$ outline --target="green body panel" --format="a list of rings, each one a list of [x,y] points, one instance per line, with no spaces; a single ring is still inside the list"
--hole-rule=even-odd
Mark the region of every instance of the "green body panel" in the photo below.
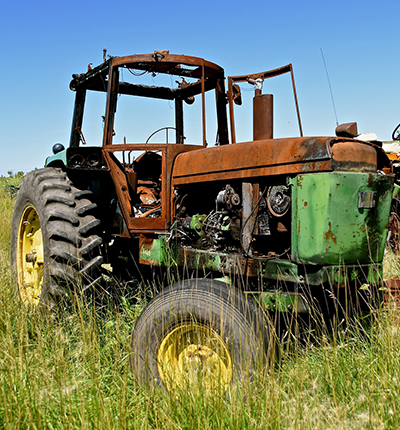
[[[286,260],[247,260],[239,254],[188,248],[171,244],[167,240],[167,236],[158,236],[160,237],[142,245],[140,251],[140,263],[149,265],[169,267],[174,266],[184,267],[188,269],[206,273],[210,271],[219,272],[229,276],[243,275],[246,271],[249,276],[264,280],[266,285],[275,285],[277,281],[296,284],[301,283],[308,285],[317,285],[326,284],[344,287],[358,279],[360,283],[364,282],[375,285],[380,285],[383,279],[382,275],[383,269],[382,264],[376,264],[325,265],[321,266],[297,264]]]
[[[400,186],[396,184],[394,184],[393,197],[394,198],[399,198],[400,194]]]
[[[170,267],[175,264],[174,259],[173,250],[169,246],[167,240],[168,236],[163,235],[151,241],[146,242],[141,245],[139,252],[139,262],[142,264]]]
[[[297,283],[304,283],[308,285],[320,285],[324,284],[335,285],[342,287],[348,285],[357,278],[362,282],[378,285],[382,283],[383,277],[383,267],[381,263],[370,264],[330,265],[316,266],[312,265],[306,266],[297,264],[284,260],[271,260],[267,261],[261,261],[260,265],[262,279],[267,280]]]
[[[339,172],[320,173],[299,175],[290,181],[292,188],[292,260],[299,263],[326,265],[349,264],[381,262],[383,258],[393,189],[393,177],[384,175],[363,173]],[[359,207],[360,192],[364,192],[364,197],[374,195],[375,207]]]
[[[57,153],[46,158],[45,163],[45,167],[51,166],[51,164],[57,161],[61,161],[66,167],[67,163],[67,149],[64,149],[64,150]]]
[[[223,273],[232,274],[241,270],[240,265],[240,259],[237,253],[225,253],[200,249],[184,248],[179,244],[173,247],[176,258],[176,265],[183,267],[187,267],[193,270],[201,270],[221,272]]]
[[[278,280],[288,282],[300,282],[304,279],[299,274],[298,265],[286,260],[265,260],[265,261],[261,260],[259,262],[261,270],[261,274],[264,279]]]
[[[310,311],[310,307],[306,300],[303,296],[298,293],[294,292],[287,292],[272,290],[260,292],[252,293],[246,293],[252,295],[256,298],[257,302],[264,310],[269,311],[287,312],[287,311],[299,313],[308,312]]]
[[[323,266],[323,267],[318,266],[318,270],[312,271],[313,266],[307,266],[305,269],[304,280],[307,285],[320,285],[324,284],[335,285],[339,287],[344,287],[349,285],[357,279],[362,283],[364,282],[376,286],[381,285],[383,281],[383,266],[380,262],[373,264],[365,264]]]

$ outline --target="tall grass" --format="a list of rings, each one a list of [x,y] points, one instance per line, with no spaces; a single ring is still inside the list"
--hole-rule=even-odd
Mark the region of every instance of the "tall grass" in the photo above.
[[[136,384],[129,370],[129,339],[138,311],[138,305],[126,303],[124,310],[110,310],[99,315],[89,304],[77,300],[73,310],[49,313],[26,310],[18,300],[9,267],[9,235],[13,201],[7,192],[3,192],[0,179],[0,210],[3,227],[0,231],[0,272],[2,296],[0,302],[0,428],[13,429],[278,429],[391,429],[400,427],[400,316],[396,309],[380,310],[374,316],[371,327],[364,329],[354,324],[332,337],[322,335],[315,341],[300,345],[296,341],[288,348],[282,348],[279,360],[272,368],[259,372],[251,383],[216,398],[209,398],[187,391],[178,391],[168,394],[160,390],[145,389]]]

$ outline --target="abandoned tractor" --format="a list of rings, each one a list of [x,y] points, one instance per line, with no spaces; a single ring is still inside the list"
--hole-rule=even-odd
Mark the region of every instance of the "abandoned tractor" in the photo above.
[[[352,125],[339,127],[335,137],[303,137],[293,75],[292,65],[257,74],[228,77],[226,90],[224,70],[217,65],[199,58],[157,51],[153,54],[110,58],[83,74],[74,75],[69,87],[76,93],[70,146],[55,145],[43,168],[27,174],[18,193],[12,227],[12,263],[22,300],[29,305],[53,305],[71,290],[94,289],[103,282],[106,267],[120,281],[132,281],[132,277],[146,277],[157,271],[161,290],[144,309],[133,330],[131,364],[135,376],[141,381],[163,386],[170,390],[201,378],[203,388],[213,390],[216,384],[225,387],[247,375],[257,363],[266,363],[272,332],[265,316],[272,313],[305,315],[317,307],[326,316],[367,307],[376,296],[382,281],[382,265],[393,187],[392,165],[380,146],[357,140]],[[287,73],[291,76],[300,137],[273,139],[273,95],[261,93],[265,80]],[[235,120],[245,95],[240,89],[245,85],[254,88],[252,141],[237,142]],[[98,117],[98,135],[85,123]],[[174,285],[161,285],[172,278]]]

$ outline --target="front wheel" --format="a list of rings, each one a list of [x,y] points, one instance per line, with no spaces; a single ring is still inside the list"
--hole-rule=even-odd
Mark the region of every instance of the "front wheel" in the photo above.
[[[175,284],[163,291],[150,302],[140,316],[135,326],[132,336],[131,368],[138,381],[144,384],[157,385],[165,388],[170,392],[188,387],[194,392],[212,394],[220,390],[225,391],[229,385],[251,377],[257,368],[263,368],[266,363],[266,355],[269,337],[266,322],[260,311],[252,301],[247,299],[243,293],[223,282],[206,279],[196,279]]]

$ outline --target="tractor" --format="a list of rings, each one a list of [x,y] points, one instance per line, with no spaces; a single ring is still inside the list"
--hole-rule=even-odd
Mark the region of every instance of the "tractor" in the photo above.
[[[157,51],[151,54],[111,57],[84,73],[72,75],[70,89],[76,93],[69,146],[56,143],[43,168],[27,173],[16,196],[11,242],[12,266],[21,300],[30,307],[52,307],[75,291],[107,289],[106,274],[121,282],[157,279],[159,291],[148,303],[134,325],[130,365],[137,380],[172,391],[200,379],[202,388],[213,392],[217,386],[224,388],[250,375],[256,366],[268,362],[274,336],[270,315],[308,315],[317,307],[326,319],[379,305],[379,290],[382,285],[382,268],[394,182],[392,163],[379,145],[358,140],[355,122],[338,126],[335,136],[303,137],[292,64],[260,73],[226,77],[221,66],[200,58]],[[262,93],[265,80],[286,74],[291,76],[299,137],[273,138],[273,95]],[[235,115],[242,107],[244,85],[253,91],[253,140],[238,142]],[[84,125],[97,115],[98,131]]]

